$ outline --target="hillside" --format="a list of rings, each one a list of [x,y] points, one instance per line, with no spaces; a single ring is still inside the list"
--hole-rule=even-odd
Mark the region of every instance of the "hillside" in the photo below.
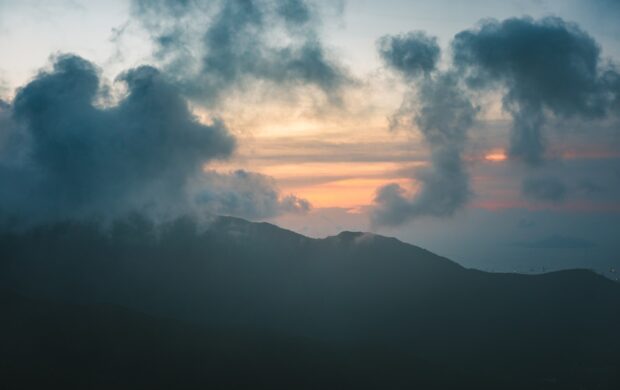
[[[331,376],[343,369],[345,381],[375,366],[378,380],[406,384],[407,372],[450,372],[449,378],[469,377],[481,382],[510,384],[518,388],[613,388],[619,384],[620,360],[620,285],[588,271],[576,270],[537,275],[495,274],[466,269],[449,260],[398,240],[366,233],[345,232],[325,239],[311,239],[266,223],[254,223],[232,218],[219,218],[206,225],[183,218],[159,227],[137,215],[104,228],[95,223],[68,222],[17,233],[4,233],[0,239],[0,286],[35,299],[12,305],[15,319],[26,316],[27,330],[64,345],[120,340],[122,355],[178,356],[183,367],[199,363],[192,356],[194,346],[217,352],[223,347],[212,340],[227,340],[226,346],[251,339],[239,349],[253,356],[243,363],[234,363],[239,375],[251,369],[250,361],[277,354],[274,364],[295,378],[302,363],[304,375],[326,375],[324,383],[336,383]],[[32,319],[40,299],[56,302],[41,321]],[[54,338],[48,329],[70,329],[75,324],[79,329]],[[83,356],[97,356],[105,362],[111,355],[92,350]],[[48,356],[35,346],[29,356]],[[145,339],[129,337],[135,332]],[[171,347],[166,340],[179,341]]]

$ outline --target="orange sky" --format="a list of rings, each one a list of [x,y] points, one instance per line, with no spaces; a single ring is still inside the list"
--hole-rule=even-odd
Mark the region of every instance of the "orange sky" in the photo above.
[[[389,101],[393,107],[385,107],[380,112],[361,110],[354,115],[343,115],[347,108],[339,108],[336,112],[318,113],[312,104],[276,105],[272,102],[260,105],[256,110],[231,110],[242,114],[231,114],[224,119],[238,138],[238,148],[233,158],[224,162],[211,163],[205,168],[225,172],[240,169],[257,172],[273,177],[284,194],[293,194],[310,201],[315,208],[338,207],[352,209],[371,205],[378,188],[390,183],[397,183],[411,192],[416,192],[415,169],[427,165],[428,149],[417,129],[389,130],[388,113],[396,109],[398,99]],[[507,142],[510,121],[498,106],[485,112],[473,134],[473,145],[463,156],[471,172],[473,192],[483,194],[471,206],[489,209],[520,207],[528,204],[521,196],[519,187],[507,187],[505,182],[491,175],[483,178],[475,172],[478,167],[508,164],[508,157],[504,146]],[[561,159],[592,159],[617,157],[618,153],[595,144],[578,148],[569,143],[549,152]],[[209,114],[196,109],[200,120],[208,121]]]

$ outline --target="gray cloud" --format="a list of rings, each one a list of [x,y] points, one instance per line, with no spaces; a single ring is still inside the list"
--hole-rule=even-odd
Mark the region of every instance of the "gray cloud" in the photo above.
[[[215,120],[209,126],[198,122],[175,86],[155,68],[144,66],[124,72],[117,80],[127,85],[127,95],[115,106],[102,108],[94,103],[101,92],[99,72],[95,66],[82,58],[71,55],[60,55],[50,70],[42,71],[29,83],[19,90],[11,104],[3,103],[0,107],[2,157],[15,156],[21,157],[0,159],[0,213],[30,220],[34,222],[58,218],[68,218],[96,214],[108,217],[134,210],[152,213],[181,213],[195,209],[193,193],[199,180],[206,185],[217,185],[204,180],[203,163],[229,157],[234,150],[235,140],[221,121]],[[265,182],[261,187],[254,187],[257,192],[265,192],[270,182]],[[241,181],[252,176],[235,177],[235,189]],[[257,181],[249,180],[248,189]],[[288,201],[281,209],[291,208]],[[261,216],[257,210],[252,216]]]
[[[26,144],[28,143],[28,135],[23,130],[23,128],[16,123],[12,115],[12,108],[11,104],[0,99],[0,167],[5,166],[15,166],[23,163],[27,156]]]
[[[10,134],[7,130],[15,128],[12,124],[12,119],[10,114],[11,110],[10,104],[0,98],[0,129],[4,130],[0,133],[0,158],[3,158],[3,153],[1,153],[7,146],[6,146],[9,141]]]
[[[568,189],[564,183],[555,177],[531,177],[524,180],[522,184],[522,191],[524,195],[532,199],[547,202],[559,202],[564,200],[568,193]]]
[[[431,153],[430,168],[417,170],[415,178],[421,185],[414,197],[407,196],[404,190],[397,184],[386,185],[378,190],[372,215],[372,222],[377,225],[398,225],[421,216],[450,216],[467,202],[470,196],[469,178],[462,160],[462,154],[467,138],[467,132],[472,125],[477,111],[459,86],[459,81],[454,73],[440,73],[421,80],[418,96],[420,103],[419,110],[414,114],[415,120],[430,148]]]
[[[164,61],[167,72],[173,75],[188,95],[200,98],[204,103],[215,103],[229,91],[242,89],[254,81],[265,81],[277,86],[289,88],[304,85],[315,86],[332,99],[338,99],[341,87],[350,81],[349,76],[331,57],[319,38],[317,27],[320,23],[318,16],[311,5],[304,0],[243,0],[217,1],[206,3],[197,1],[163,0],[152,1],[133,0],[133,13],[150,32],[157,46],[157,56]]]
[[[440,52],[436,39],[421,32],[412,32],[404,35],[382,37],[378,42],[379,53],[387,66],[398,72],[410,82],[416,82],[418,87],[415,93],[410,93],[405,97],[400,109],[391,120],[393,126],[395,122],[400,122],[402,116],[407,117],[419,127],[430,149],[430,167],[417,170],[414,174],[419,187],[414,196],[409,196],[403,188],[395,183],[378,188],[371,216],[373,224],[381,226],[400,225],[412,219],[424,216],[450,216],[467,202],[470,196],[469,177],[462,160],[462,155],[467,139],[467,131],[472,126],[477,110],[463,90],[457,73],[435,71]]]
[[[398,71],[406,77],[417,77],[424,74],[428,75],[435,70],[441,53],[436,38],[428,36],[423,32],[418,31],[405,34],[393,36],[385,36],[379,39],[378,44],[379,53],[384,62],[391,68]]]
[[[470,87],[486,89],[500,85],[508,88],[503,100],[504,109],[513,115],[513,126],[509,149],[511,157],[531,165],[536,165],[542,162],[546,148],[546,141],[543,131],[547,111],[561,117],[600,118],[607,114],[612,104],[617,101],[620,91],[617,72],[612,68],[602,64],[599,47],[592,37],[575,25],[556,18],[547,18],[536,21],[529,18],[511,18],[501,22],[493,21],[484,22],[479,29],[464,31],[456,35],[452,45],[454,64],[467,75]]]

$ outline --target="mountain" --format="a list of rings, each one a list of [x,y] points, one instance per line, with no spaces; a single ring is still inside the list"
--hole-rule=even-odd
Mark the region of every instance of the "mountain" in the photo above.
[[[124,356],[159,356],[158,367],[177,367],[162,357],[173,355],[181,367],[200,367],[197,372],[209,372],[217,357],[206,363],[196,357],[196,348],[216,353],[229,363],[235,378],[277,366],[288,387],[333,388],[359,387],[362,382],[372,388],[410,388],[413,383],[423,384],[423,388],[463,388],[462,383],[475,383],[475,387],[546,389],[611,389],[620,386],[620,285],[587,270],[571,270],[538,275],[494,274],[464,268],[451,261],[395,239],[367,233],[347,232],[323,239],[313,239],[267,224],[222,217],[204,223],[186,217],[159,226],[137,215],[106,225],[94,222],[66,222],[0,235],[0,287],[19,292],[24,303],[12,304],[12,308],[23,308],[9,315],[18,319],[26,317],[32,333],[57,343],[47,330],[79,328],[63,335],[64,344],[105,345],[101,340],[115,340]],[[90,349],[84,355],[105,366],[113,355]],[[249,357],[239,361],[225,357],[228,346],[236,345]],[[42,321],[27,317],[42,306],[51,314]],[[273,374],[257,381],[272,389],[278,380]],[[116,367],[111,371],[125,378],[133,372]],[[33,347],[29,356],[50,356]],[[252,365],[258,361],[268,365],[259,369]]]
[[[154,317],[113,305],[70,305],[26,298],[10,291],[0,290],[0,300],[5,318],[0,324],[0,371],[4,388],[16,389],[47,388],[84,388],[93,389],[124,388],[182,388],[287,389],[346,388],[367,389],[386,388],[403,389],[415,386],[431,389],[456,388],[465,384],[481,389],[492,388],[502,382],[474,376],[465,372],[424,361],[411,352],[364,343],[356,345],[336,344],[266,332],[254,332],[204,327],[173,320]]]

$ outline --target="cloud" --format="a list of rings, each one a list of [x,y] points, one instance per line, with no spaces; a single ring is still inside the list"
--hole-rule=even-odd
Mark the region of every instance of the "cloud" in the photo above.
[[[4,159],[4,154],[3,152],[7,145],[12,134],[8,132],[14,128],[14,127],[10,113],[11,113],[11,108],[9,103],[1,99],[0,100],[0,159]]]
[[[333,100],[337,100],[342,87],[350,82],[350,78],[341,66],[332,58],[320,39],[317,28],[320,24],[319,17],[311,3],[301,0],[239,0],[204,2],[173,0],[133,0],[133,14],[150,33],[157,47],[157,57],[163,61],[166,71],[172,75],[187,95],[201,99],[202,103],[215,104],[231,91],[242,90],[259,81],[269,83],[271,88],[275,86],[291,89],[301,86],[315,86]]]
[[[193,184],[192,190],[194,202],[200,210],[205,210],[213,214],[233,215],[251,219],[273,217],[285,213],[307,213],[311,208],[310,202],[292,195],[282,196],[274,180],[268,176],[243,170],[237,170],[228,174],[223,174],[213,171],[207,172]]]
[[[422,32],[412,32],[402,35],[381,37],[377,43],[380,55],[387,66],[401,74],[408,82],[416,84],[417,88],[406,95],[400,108],[391,119],[391,127],[402,122],[402,117],[406,118],[406,123],[416,124],[430,149],[430,167],[416,170],[413,179],[420,185],[416,193],[410,196],[399,184],[390,184],[378,189],[371,214],[372,224],[380,226],[390,226],[399,225],[422,216],[430,216],[443,217],[452,215],[468,201],[470,194],[469,177],[462,160],[462,155],[467,139],[467,132],[472,125],[477,111],[461,86],[459,74],[451,71],[441,72],[436,69],[440,53],[436,38],[428,36]]]
[[[462,155],[467,139],[467,132],[472,125],[477,111],[459,85],[459,81],[454,73],[446,72],[427,77],[421,80],[417,96],[420,102],[419,110],[412,114],[431,151],[430,167],[418,170],[414,179],[421,185],[414,196],[408,196],[398,184],[388,185],[378,189],[371,221],[377,225],[398,225],[420,216],[450,216],[466,203],[470,196],[469,177],[462,161]]]
[[[379,53],[384,62],[391,68],[398,71],[405,77],[412,78],[422,75],[427,75],[435,70],[440,56],[440,50],[435,37],[431,37],[420,31],[394,36],[385,36],[379,39],[378,44]]]
[[[531,177],[524,180],[522,186],[522,191],[524,195],[532,199],[548,202],[559,202],[564,200],[568,194],[568,190],[564,183],[555,177]]]
[[[595,247],[597,245],[591,241],[574,237],[553,235],[539,240],[519,242],[513,245],[525,248],[544,249],[583,249]]]
[[[543,129],[548,112],[560,117],[600,118],[608,114],[612,105],[617,104],[620,91],[619,76],[615,69],[602,63],[599,46],[594,39],[576,25],[554,17],[537,20],[526,18],[513,18],[502,21],[485,21],[479,29],[464,31],[456,35],[452,44],[454,64],[466,75],[470,87],[481,89],[502,87],[507,89],[503,99],[503,108],[513,116],[513,125],[509,151],[512,158],[534,166],[542,163],[547,146]]]
[[[127,93],[115,106],[103,107],[95,103],[102,92],[99,70],[91,63],[75,55],[59,55],[51,68],[40,72],[31,82],[19,89],[11,104],[2,103],[0,111],[2,157],[20,156],[0,159],[0,214],[26,219],[33,222],[90,215],[112,216],[131,211],[141,211],[153,214],[177,214],[195,210],[191,191],[198,180],[215,186],[218,182],[205,182],[203,168],[206,162],[229,157],[235,148],[235,140],[223,123],[217,119],[208,125],[200,123],[191,112],[176,86],[154,67],[143,66],[126,71],[116,80],[126,85]],[[257,181],[249,174],[235,176],[233,189],[242,187],[242,180],[248,180],[247,189],[265,192],[271,183],[266,181],[259,187],[252,187]],[[261,216],[259,205],[252,216]],[[221,211],[211,207],[208,211]],[[252,206],[245,205],[244,211]]]

